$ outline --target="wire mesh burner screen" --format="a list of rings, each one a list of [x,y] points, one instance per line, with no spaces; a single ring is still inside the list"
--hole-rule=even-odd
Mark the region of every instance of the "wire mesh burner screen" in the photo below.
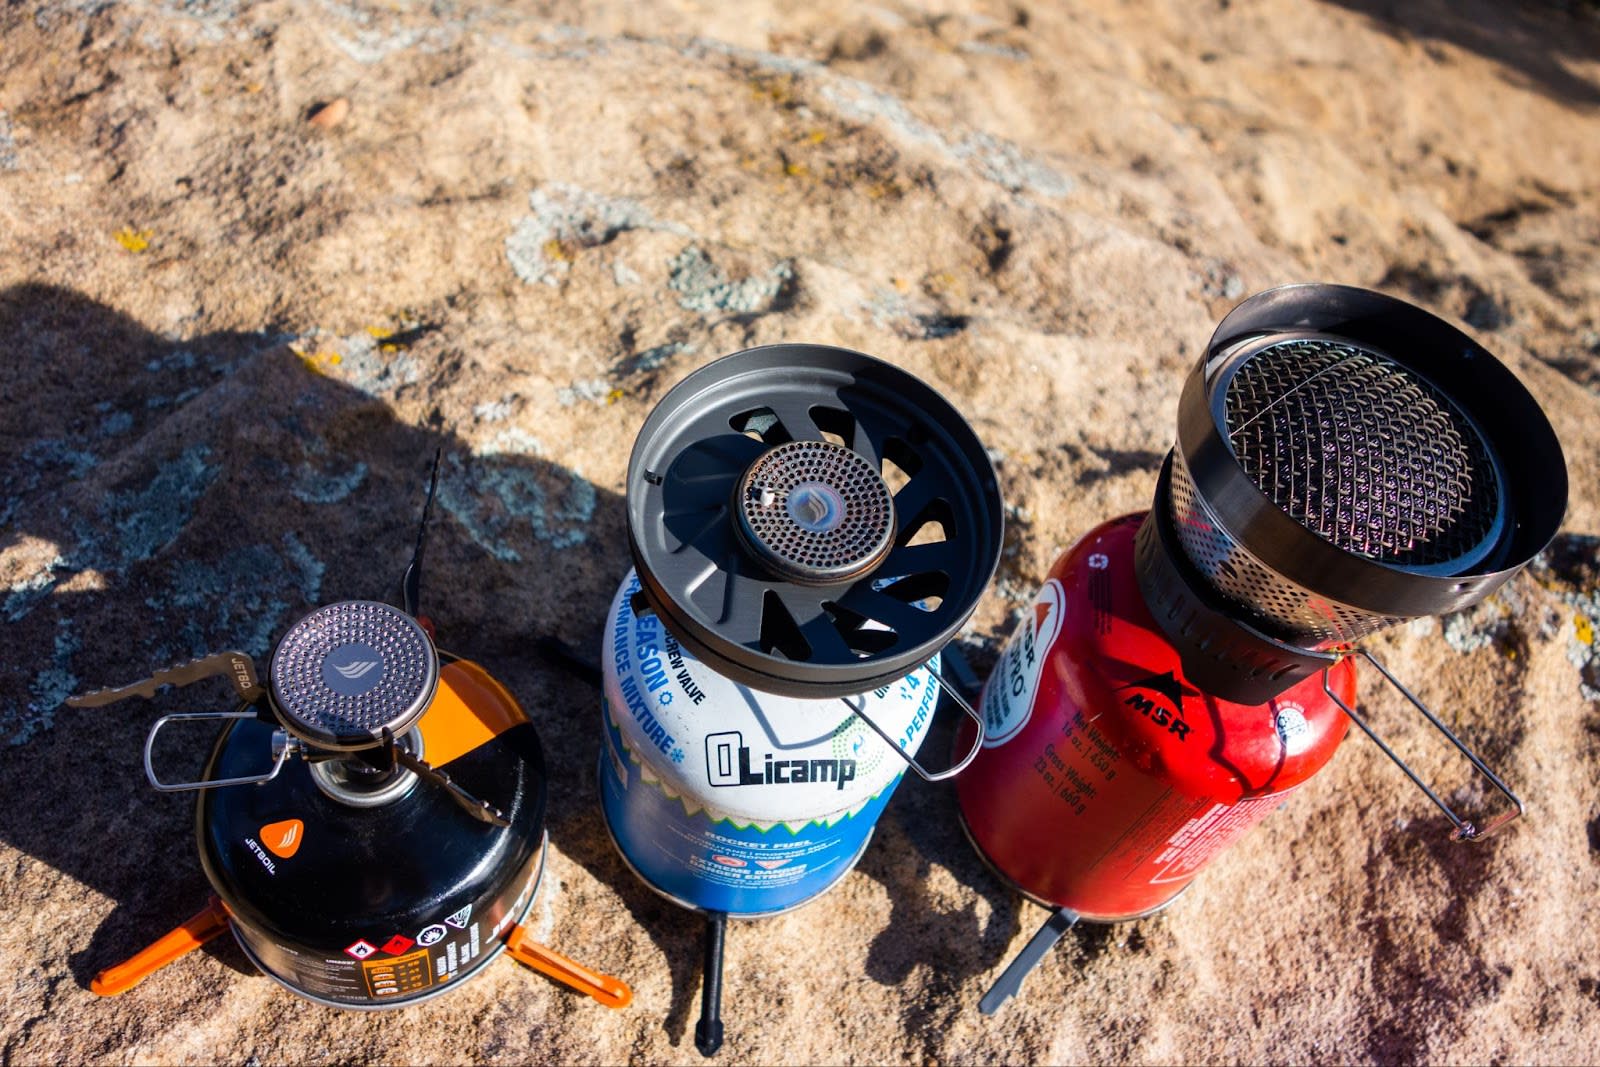
[[[1337,340],[1295,339],[1271,345],[1243,360],[1225,387],[1225,426],[1232,452],[1260,490],[1297,522],[1343,550],[1393,566],[1452,573],[1480,562],[1494,546],[1501,521],[1501,492],[1495,467],[1476,429],[1437,388],[1380,353]]]
[[[272,696],[285,725],[314,743],[341,748],[368,746],[380,739],[385,726],[400,735],[430,703],[437,684],[438,660],[431,642],[416,621],[398,609],[377,602],[349,601],[321,607],[296,623],[279,643],[270,665]]]
[[[780,573],[797,581],[818,583],[840,581],[859,575],[878,563],[888,551],[894,531],[894,509],[891,495],[881,476],[865,458],[849,448],[832,442],[807,440],[782,444],[763,454],[747,471],[739,487],[738,511],[741,531],[758,556]]]
[[[1285,662],[1287,685],[1317,669],[1317,657],[1402,620],[1465,610],[1494,591],[1549,543],[1563,519],[1567,487],[1561,444],[1535,400],[1508,370],[1471,338],[1430,313],[1383,294],[1342,286],[1293,284],[1252,296],[1223,318],[1185,382],[1178,405],[1176,442],[1143,543],[1151,547],[1138,573],[1145,597],[1161,607],[1162,629],[1181,648],[1185,669],[1205,674],[1217,694],[1256,702],[1271,694]]]
[[[1215,588],[1291,638],[1313,638],[1318,643],[1353,641],[1401,620],[1344,605],[1319,596],[1276,573],[1227,533],[1218,519],[1203,502],[1183,461],[1176,456],[1172,468],[1170,503],[1174,522],[1184,553]]]

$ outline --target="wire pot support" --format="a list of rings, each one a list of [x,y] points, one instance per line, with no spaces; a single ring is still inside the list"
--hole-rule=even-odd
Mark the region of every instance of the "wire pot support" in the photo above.
[[[1497,790],[1511,802],[1513,809],[1496,817],[1480,828],[1473,822],[1459,816],[1374,730],[1371,725],[1350,706],[1340,699],[1331,686],[1328,669],[1323,670],[1322,685],[1325,693],[1406,775],[1453,824],[1450,840],[1478,841],[1491,836],[1525,814],[1525,804],[1500,778],[1405,685],[1370,652],[1364,649],[1354,648],[1346,651],[1345,656],[1359,656],[1371,664],[1387,682],[1411,703]]]

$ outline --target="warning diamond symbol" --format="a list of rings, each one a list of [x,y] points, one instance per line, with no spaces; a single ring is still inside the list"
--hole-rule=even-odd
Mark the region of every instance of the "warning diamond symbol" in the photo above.
[[[472,906],[469,904],[446,918],[445,922],[449,925],[458,929],[465,929],[466,925],[469,920],[471,914]]]
[[[400,934],[395,934],[383,947],[383,951],[392,955],[401,955],[414,944],[412,940]]]
[[[363,960],[375,953],[377,948],[364,940],[358,940],[344,950],[349,955],[358,960]]]

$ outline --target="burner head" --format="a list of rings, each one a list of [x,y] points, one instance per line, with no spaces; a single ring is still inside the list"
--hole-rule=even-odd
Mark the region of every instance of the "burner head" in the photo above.
[[[1181,552],[1180,567],[1146,561],[1141,581],[1147,600],[1161,600],[1163,627],[1189,658],[1239,654],[1238,635],[1223,635],[1229,615],[1266,640],[1309,650],[1334,650],[1399,620],[1460,610],[1487,596],[1548,544],[1564,515],[1568,483],[1561,448],[1545,415],[1516,377],[1466,335],[1426,312],[1381,294],[1341,286],[1297,285],[1269,291],[1247,300],[1225,318],[1181,393],[1176,447],[1154,505],[1171,537],[1146,537],[1150,552]],[[1180,623],[1201,600],[1209,603],[1205,625]],[[1264,661],[1283,662],[1284,649],[1260,649]]]
[[[1382,352],[1336,338],[1310,337],[1267,341],[1237,363],[1217,388],[1222,393],[1229,448],[1256,486],[1295,521],[1344,551],[1413,572],[1451,574],[1482,564],[1498,544],[1506,520],[1501,473],[1475,423],[1432,383]]]
[[[756,690],[818,700],[867,692],[920,668],[966,624],[998,564],[1003,543],[1003,507],[992,463],[972,428],[938,391],[900,368],[857,352],[820,345],[786,344],[749,349],[716,360],[689,374],[662,398],[639,431],[628,467],[626,501],[629,540],[644,600],[674,637],[712,669]]]
[[[1485,564],[1504,546],[1507,496],[1500,467],[1475,422],[1430,381],[1380,350],[1324,334],[1257,339],[1233,349],[1211,383],[1212,415],[1236,463],[1253,487],[1296,524],[1334,549],[1393,568],[1399,574],[1452,576]],[[1183,550],[1215,588],[1289,635],[1339,641],[1355,640],[1398,619],[1347,605],[1276,573],[1235,537],[1196,487],[1190,469],[1180,456],[1174,465],[1170,501]]]
[[[780,445],[761,455],[745,474],[738,489],[736,510],[740,533],[756,558],[780,575],[800,584],[817,585],[846,581],[873,570],[889,552],[895,528],[893,502],[886,483],[871,463],[848,447],[828,441],[801,440]]]
[[[415,619],[400,610],[379,602],[345,601],[317,609],[290,628],[274,651],[269,670],[273,703],[286,728],[316,748],[352,751],[380,744],[386,727],[394,736],[402,736],[430,705],[438,682],[438,658],[430,639]]]

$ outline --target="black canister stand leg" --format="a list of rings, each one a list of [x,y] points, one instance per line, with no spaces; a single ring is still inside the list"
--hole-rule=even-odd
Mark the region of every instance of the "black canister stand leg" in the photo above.
[[[1019,991],[1024,980],[1067,931],[1078,921],[1079,915],[1070,909],[1062,908],[1053,913],[1008,966],[978,1004],[981,1014],[992,1015],[1008,1000]]]
[[[712,1057],[723,1045],[723,1025],[720,1018],[726,913],[710,911],[707,915],[704,953],[701,1016],[695,1027],[695,1046],[703,1057]]]

